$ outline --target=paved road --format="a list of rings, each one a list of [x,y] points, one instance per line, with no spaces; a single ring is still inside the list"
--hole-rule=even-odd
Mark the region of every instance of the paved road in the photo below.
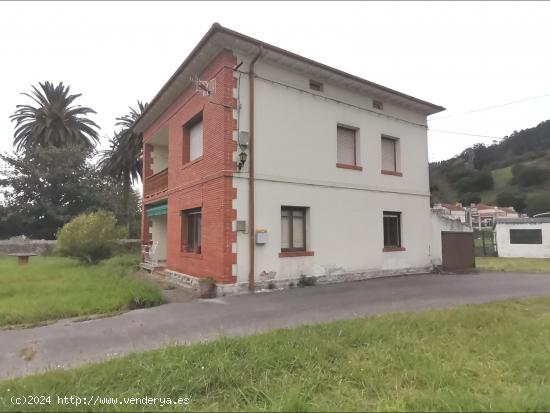
[[[64,368],[78,366],[88,362],[103,360],[132,352],[152,349],[171,344],[181,344],[213,339],[222,335],[243,335],[273,329],[388,312],[413,311],[471,303],[480,303],[511,298],[550,295],[550,274],[483,273],[462,275],[439,275],[431,274],[375,279],[365,281],[304,288],[183,303],[173,303],[150,309],[136,310],[118,316],[81,322],[63,320],[51,325],[30,329],[0,330],[0,379],[37,373],[52,368]]]

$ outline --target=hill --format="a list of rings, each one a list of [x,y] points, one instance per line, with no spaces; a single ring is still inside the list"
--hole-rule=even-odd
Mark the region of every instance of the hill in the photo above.
[[[513,206],[519,211],[531,215],[550,211],[550,119],[532,128],[522,130],[505,137],[498,143],[490,145],[478,144],[468,148],[458,155],[450,159],[430,164],[430,187],[432,203],[459,201],[466,205],[475,202],[493,203],[499,206]]]

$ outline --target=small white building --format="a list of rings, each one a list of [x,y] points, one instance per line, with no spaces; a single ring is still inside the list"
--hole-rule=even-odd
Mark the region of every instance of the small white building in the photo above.
[[[508,218],[497,218],[495,227],[498,255],[501,257],[518,257],[541,258],[550,258],[550,217],[542,218],[518,218],[514,219]]]

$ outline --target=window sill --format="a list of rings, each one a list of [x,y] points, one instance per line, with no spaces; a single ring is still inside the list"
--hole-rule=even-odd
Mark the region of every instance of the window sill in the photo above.
[[[385,175],[389,175],[402,177],[404,175],[400,172],[387,170],[381,170],[381,174]]]
[[[384,247],[383,250],[383,252],[395,252],[403,251],[407,250],[403,247]]]
[[[203,160],[203,156],[201,156],[197,158],[182,165],[181,170],[182,168],[182,170],[187,168],[202,160]]]
[[[363,169],[361,166],[348,164],[336,163],[336,167],[338,168],[355,170],[360,171],[364,170]]]
[[[202,261],[202,252],[200,253],[188,252],[184,251],[180,251],[179,256],[182,258],[186,258],[201,259]]]
[[[313,256],[315,252],[311,251],[283,251],[279,253],[279,257],[283,258],[286,257],[296,257],[309,256]]]

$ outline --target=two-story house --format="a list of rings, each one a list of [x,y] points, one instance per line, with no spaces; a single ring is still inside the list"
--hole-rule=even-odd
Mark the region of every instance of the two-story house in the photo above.
[[[428,176],[427,116],[442,111],[441,107],[379,85],[214,24],[153,100],[134,126],[135,131],[144,133],[143,243],[157,243],[156,253],[167,275],[192,282],[198,278],[211,276],[225,289],[252,289],[268,282],[283,286],[303,275],[333,281],[426,270],[432,263],[430,236],[430,198]]]

